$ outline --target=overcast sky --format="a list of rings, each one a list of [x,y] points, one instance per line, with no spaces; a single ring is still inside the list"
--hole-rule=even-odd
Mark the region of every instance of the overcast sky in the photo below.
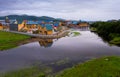
[[[82,20],[105,20],[116,19],[120,19],[120,0],[0,0],[0,16],[3,16],[13,14],[17,14],[19,15],[23,14],[39,16],[50,16],[56,18],[72,19],[77,20],[81,19]]]

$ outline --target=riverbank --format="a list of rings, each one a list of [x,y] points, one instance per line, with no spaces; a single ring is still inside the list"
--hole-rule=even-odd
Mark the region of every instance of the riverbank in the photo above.
[[[4,74],[5,73],[1,73],[0,76],[1,77],[45,77],[45,73],[44,75],[45,71],[45,69],[41,69],[37,67],[30,67],[32,68],[27,68],[16,71],[9,72]]]
[[[5,50],[16,47],[17,46],[21,44],[26,43],[26,39],[27,40],[32,38],[29,36],[18,34],[7,32],[0,31],[0,50]]]
[[[105,35],[96,30],[94,31],[90,31],[93,32],[94,32],[98,34],[103,40],[108,42],[109,44],[114,45],[120,46],[120,34],[116,33],[110,33],[107,35]]]
[[[65,31],[57,33],[59,34],[53,35],[40,35],[40,37],[30,36],[30,34],[27,35],[26,33],[21,33],[23,32],[19,33],[21,32],[9,31],[11,32],[7,31],[9,32],[0,31],[0,49],[1,51],[13,48],[27,43],[38,41],[42,39],[54,39],[52,38],[56,39],[54,38],[60,38],[65,36],[68,35],[69,31],[67,30]]]
[[[109,42],[111,44],[116,45],[120,45],[120,24],[119,26],[120,22],[120,21],[115,21],[117,22],[112,21],[110,22],[96,22],[92,24],[91,25],[91,31],[98,33],[98,35],[100,35],[104,40]]]
[[[56,77],[120,77],[120,63],[119,65],[120,61],[120,57],[117,57],[114,56],[110,57],[105,57],[97,59],[92,60],[84,63],[83,64],[79,64],[71,68],[65,70],[58,74],[57,75]]]
[[[84,63],[80,64],[77,65],[71,68],[69,68],[63,71],[53,75],[51,75],[52,73],[51,74],[52,70],[48,67],[48,68],[41,69],[40,67],[33,67],[29,68],[16,71],[10,72],[4,74],[0,74],[0,76],[5,77],[119,77],[120,75],[120,57],[114,56],[110,56],[112,57],[104,57],[88,61]]]

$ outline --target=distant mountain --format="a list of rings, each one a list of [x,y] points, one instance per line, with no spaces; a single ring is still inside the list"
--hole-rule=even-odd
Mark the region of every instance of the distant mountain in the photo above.
[[[7,17],[10,19],[23,20],[33,20],[37,21],[38,20],[51,21],[55,20],[56,22],[56,19],[51,17],[46,16],[42,16],[40,17],[34,16],[22,15],[9,15],[7,16],[2,16],[1,15],[0,20],[3,20]]]
[[[65,21],[65,19],[60,18],[56,18],[56,20]]]

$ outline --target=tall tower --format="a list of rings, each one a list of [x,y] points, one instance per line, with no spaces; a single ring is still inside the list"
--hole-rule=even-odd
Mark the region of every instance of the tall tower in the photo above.
[[[5,23],[10,23],[9,18],[7,16],[5,19]]]

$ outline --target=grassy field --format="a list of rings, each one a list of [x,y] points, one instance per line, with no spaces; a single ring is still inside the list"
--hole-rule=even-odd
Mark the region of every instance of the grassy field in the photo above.
[[[37,67],[30,67],[32,68],[28,68],[16,71],[9,72],[4,74],[0,74],[0,77],[45,77],[45,75],[43,71],[44,70],[41,70]]]
[[[120,57],[103,57],[105,58],[101,58],[89,61],[85,63],[77,65],[71,68],[65,70],[58,74],[56,77],[120,77]]]
[[[23,35],[12,33],[0,31],[0,50],[4,50],[16,47],[19,42],[30,38],[29,36]]]

